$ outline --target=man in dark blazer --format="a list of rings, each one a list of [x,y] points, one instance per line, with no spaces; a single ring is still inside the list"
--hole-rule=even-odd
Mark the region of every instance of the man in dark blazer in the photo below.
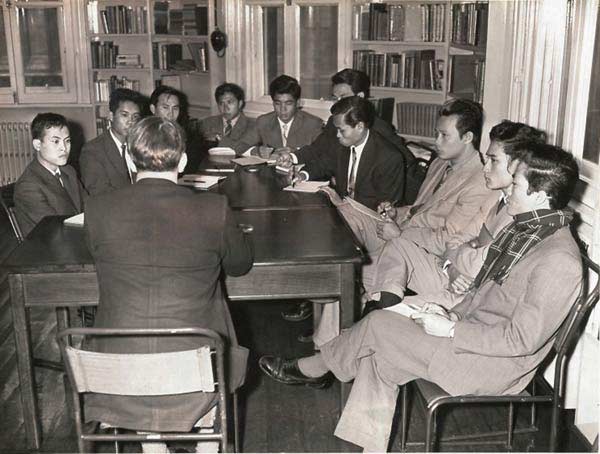
[[[15,185],[14,197],[15,209],[17,220],[24,236],[28,234],[43,217],[53,215],[74,215],[83,211],[84,191],[73,168],[66,164],[68,159],[71,147],[71,139],[66,119],[61,115],[53,113],[40,113],[32,121],[31,128],[34,148],[36,152],[35,158],[27,167]]]
[[[255,128],[251,129],[244,140],[252,145],[263,145],[277,149],[285,147],[295,150],[312,142],[321,132],[324,122],[318,117],[300,110],[301,87],[296,79],[286,75],[280,75],[269,84],[269,93],[273,102],[274,111],[257,117]]]
[[[244,115],[243,110],[245,103],[245,95],[243,89],[238,85],[231,83],[224,83],[217,87],[215,91],[215,97],[219,110],[220,114],[202,119],[200,123],[200,131],[205,141],[216,145],[220,147],[227,147],[233,149],[238,156],[247,151],[253,144],[248,142],[248,133],[251,128],[254,128],[254,120],[249,118]]]
[[[238,345],[227,305],[218,279],[223,269],[228,275],[242,275],[251,268],[253,260],[251,242],[236,224],[224,196],[210,193],[196,194],[188,188],[177,185],[177,175],[186,165],[184,136],[180,125],[155,116],[142,120],[131,129],[128,141],[132,156],[138,170],[136,183],[90,199],[86,209],[85,222],[90,250],[96,264],[100,295],[95,327],[166,328],[193,326],[213,329],[225,339],[228,345],[228,382],[234,390],[244,381],[248,351]],[[134,430],[159,431],[188,431],[216,403],[216,395],[211,393],[194,393],[178,396],[148,397],[131,397],[95,395],[86,400],[85,412],[87,420],[99,421]],[[152,353],[192,349],[200,346],[198,338],[136,338],[96,339],[92,346],[95,351],[121,353]]]
[[[83,146],[80,158],[80,169],[83,183],[89,194],[93,196],[129,185],[134,181],[136,169],[127,151],[126,138],[129,130],[141,117],[142,95],[129,89],[119,88],[111,93],[109,104],[109,117],[111,124],[110,129]]]

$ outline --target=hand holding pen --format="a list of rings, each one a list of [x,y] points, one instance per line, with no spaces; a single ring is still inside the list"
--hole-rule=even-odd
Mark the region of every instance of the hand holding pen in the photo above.
[[[377,209],[378,213],[386,220],[395,220],[397,214],[397,210],[395,207],[397,201],[389,202],[391,201],[385,201],[380,203]]]

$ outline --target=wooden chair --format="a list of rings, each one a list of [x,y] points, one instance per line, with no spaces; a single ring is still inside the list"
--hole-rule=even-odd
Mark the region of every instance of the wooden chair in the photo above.
[[[401,414],[400,419],[401,449],[405,451],[408,421],[408,385],[412,385],[416,395],[420,396],[425,403],[426,423],[425,452],[434,450],[438,432],[437,413],[440,407],[448,405],[502,403],[508,403],[508,426],[506,431],[456,436],[442,441],[458,442],[463,440],[467,444],[481,444],[480,438],[493,436],[506,435],[506,447],[511,450],[514,432],[514,405],[520,403],[531,403],[530,427],[519,430],[522,432],[530,432],[537,431],[535,405],[539,403],[552,403],[552,410],[549,451],[555,452],[557,448],[557,438],[560,418],[564,400],[565,384],[564,378],[569,356],[589,314],[599,299],[598,275],[599,266],[583,255],[585,281],[581,293],[559,330],[554,341],[553,347],[546,360],[555,359],[553,387],[544,380],[543,373],[544,367],[539,367],[528,388],[517,395],[479,396],[466,395],[452,396],[435,384],[423,379],[418,379],[403,386],[401,390]],[[589,282],[595,282],[589,277],[594,272],[596,276],[596,281],[592,288]]]
[[[116,453],[119,448],[118,443],[124,441],[153,442],[178,441],[219,441],[222,452],[228,452],[227,395],[224,366],[224,345],[219,335],[212,330],[193,327],[172,329],[120,329],[98,328],[69,328],[58,333],[57,337],[71,386],[79,451],[85,452],[87,442],[104,441],[114,441]],[[179,433],[175,432],[145,434],[139,433],[121,434],[116,427],[113,434],[83,433],[82,393],[97,393],[132,396],[165,395],[185,394],[191,392],[218,392],[219,396],[217,406],[220,430],[213,433]],[[74,348],[71,344],[71,336],[183,336],[199,336],[206,340],[206,345],[194,350],[148,354],[118,354],[93,352]],[[235,451],[239,450],[237,406],[237,397],[234,393],[234,429]],[[213,363],[216,364],[216,382],[213,372]],[[151,375],[140,371],[154,371]]]
[[[14,209],[14,200],[13,196],[14,192],[14,183],[7,185],[0,188],[0,204],[5,212],[8,218],[12,228],[14,234],[19,244],[23,242],[23,237],[22,232],[18,224]]]

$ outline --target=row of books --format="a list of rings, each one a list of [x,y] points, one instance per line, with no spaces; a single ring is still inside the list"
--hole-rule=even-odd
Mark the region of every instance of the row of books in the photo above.
[[[400,134],[429,137],[435,137],[435,131],[437,118],[440,105],[434,104],[417,103],[409,102],[401,102],[396,105],[398,132]]]
[[[92,67],[96,69],[113,68],[117,68],[117,56],[119,53],[119,46],[112,41],[92,41],[91,44]]]
[[[91,33],[122,34],[142,34],[148,32],[147,21],[147,10],[145,6],[128,6],[124,5],[106,6],[102,9],[99,9],[98,0],[92,0],[87,4],[88,22],[88,26]]]
[[[165,1],[157,1],[154,5],[154,28],[156,34],[196,35],[208,35],[208,6],[204,3],[185,3],[182,8],[170,8],[169,2]]]
[[[98,135],[100,135],[105,132],[110,128],[110,121],[107,117],[97,116],[96,117],[96,128]]]
[[[465,3],[452,5],[451,14],[452,34],[451,39],[453,43],[464,44],[475,46],[484,45],[487,34],[487,18],[488,14],[487,3]]]
[[[385,87],[418,89],[435,90],[442,90],[444,60],[436,59],[435,50],[417,50],[389,53],[379,53],[372,50],[354,50],[353,55],[353,68],[368,73],[372,86]]]
[[[118,88],[127,88],[140,92],[140,81],[128,79],[127,77],[120,77],[113,75],[106,79],[100,79],[94,80],[94,93],[96,102],[108,102],[111,92]]]
[[[183,59],[183,47],[181,44],[161,43],[153,43],[152,51],[154,68],[163,70],[194,71],[205,72],[209,70],[208,57],[208,52],[207,43],[204,42],[200,43],[188,43],[188,49],[192,58]]]
[[[449,66],[449,89],[451,93],[457,96],[470,98],[481,103],[483,100],[484,80],[485,74],[485,60],[483,59],[471,56],[455,55],[450,57]]]
[[[441,42],[445,41],[445,25],[446,5],[441,3],[415,4],[400,4],[373,3],[369,4],[358,4],[353,6],[353,40],[375,40]]]

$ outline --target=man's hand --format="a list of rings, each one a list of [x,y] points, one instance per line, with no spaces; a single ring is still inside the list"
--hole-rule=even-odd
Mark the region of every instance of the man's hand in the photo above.
[[[274,157],[276,161],[276,165],[279,166],[288,168],[292,167],[293,163],[293,159],[292,158],[291,153],[282,148],[277,150],[273,152],[272,157]]]
[[[453,293],[459,295],[463,295],[467,293],[471,290],[474,280],[469,277],[462,274],[458,273],[455,277],[450,279],[449,290]]]
[[[445,316],[436,313],[418,312],[411,315],[411,319],[421,326],[427,334],[439,337],[452,337],[453,329],[456,322]]]
[[[377,236],[383,240],[388,241],[392,239],[400,236],[401,231],[397,224],[392,220],[377,223],[376,228]]]
[[[398,211],[395,207],[393,207],[392,203],[388,201],[384,201],[379,204],[377,208],[377,212],[384,217],[391,220],[396,220],[397,215]]]

